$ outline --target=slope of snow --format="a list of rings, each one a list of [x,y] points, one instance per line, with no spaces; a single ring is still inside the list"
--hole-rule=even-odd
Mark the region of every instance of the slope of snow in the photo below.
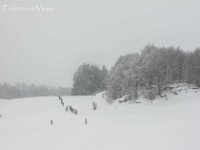
[[[49,97],[29,98],[19,99],[8,101],[4,100],[0,100],[0,113],[2,116],[0,119],[0,149],[3,150],[85,150],[169,150],[200,150],[200,145],[199,141],[200,137],[200,122],[199,118],[200,110],[200,90],[189,90],[180,92],[178,95],[168,94],[168,101],[162,99],[152,103],[132,104],[126,103],[118,104],[120,103],[107,104],[101,94],[94,96],[71,96],[63,97],[65,105],[70,105],[78,110],[78,116],[69,112],[65,112],[65,108],[61,104],[57,97]],[[93,100],[97,103],[98,108],[95,112],[92,108],[92,104]],[[86,126],[84,123],[86,117],[89,123]],[[54,121],[53,125],[50,125],[50,120]]]

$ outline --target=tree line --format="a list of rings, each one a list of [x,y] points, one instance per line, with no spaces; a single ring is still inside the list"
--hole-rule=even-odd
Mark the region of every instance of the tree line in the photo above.
[[[140,53],[134,53],[119,57],[119,58],[115,64],[109,71],[105,71],[99,82],[104,84],[100,87],[97,85],[100,83],[94,80],[99,74],[103,70],[99,69],[96,69],[100,71],[93,71],[97,74],[92,73],[91,68],[92,65],[86,64],[80,67],[74,76],[74,90],[77,85],[82,88],[71,94],[78,95],[89,95],[102,90],[107,90],[109,96],[113,99],[117,99],[122,97],[127,94],[130,99],[137,99],[139,95],[143,95],[149,99],[153,99],[157,96],[163,96],[162,94],[163,90],[165,90],[169,84],[178,83],[186,83],[193,84],[200,87],[200,49],[198,48],[191,52],[186,52],[179,48],[171,47],[157,47],[153,45],[147,45],[142,49]],[[90,68],[90,71],[86,71],[86,68]],[[84,92],[79,92],[83,90]],[[80,76],[78,80],[78,76]],[[94,67],[98,68],[97,66]]]
[[[70,88],[59,87],[55,88],[56,87],[50,87],[42,85],[37,86],[33,84],[32,85],[28,85],[25,83],[18,83],[14,85],[12,85],[8,83],[3,83],[5,84],[0,84],[0,98],[3,99],[8,99],[19,98],[28,97],[45,96],[57,96],[70,95]]]

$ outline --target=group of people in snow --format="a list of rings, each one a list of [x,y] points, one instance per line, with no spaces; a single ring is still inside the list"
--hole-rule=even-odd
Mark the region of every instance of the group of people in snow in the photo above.
[[[76,115],[78,115],[78,110],[74,108],[71,106],[66,106],[65,109],[66,113],[68,111]],[[64,106],[64,102],[61,96],[58,96],[58,98],[60,101],[62,106]],[[93,110],[96,110],[97,109],[97,105],[94,101],[92,104],[93,108]],[[88,122],[87,118],[85,118],[84,123],[86,126]],[[50,124],[53,125],[54,121],[53,123],[53,120],[50,120]]]

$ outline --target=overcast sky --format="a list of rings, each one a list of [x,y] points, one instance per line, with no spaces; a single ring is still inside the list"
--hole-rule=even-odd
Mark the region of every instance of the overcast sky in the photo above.
[[[193,0],[101,0],[97,1],[93,0],[9,0],[4,1],[0,0],[0,83],[7,82],[13,83],[21,82],[50,85],[51,86],[72,86],[72,82],[73,74],[78,66],[85,62],[96,64],[100,66],[104,64],[109,68],[113,65],[119,56],[125,54],[139,51],[148,43],[152,43],[158,46],[179,46],[186,50],[192,50],[200,46],[200,2]],[[13,7],[24,8],[36,7],[36,5],[51,8],[55,10],[47,11],[29,11],[9,10]]]

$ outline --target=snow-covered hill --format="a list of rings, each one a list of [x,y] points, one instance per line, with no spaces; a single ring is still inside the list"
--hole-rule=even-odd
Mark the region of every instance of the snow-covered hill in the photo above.
[[[66,107],[69,105],[78,110],[78,115],[65,111],[65,107],[62,106],[58,97],[50,97],[28,98],[12,100],[8,101],[4,100],[0,100],[0,114],[2,115],[0,119],[0,149],[3,150],[200,150],[200,145],[199,141],[200,137],[200,122],[199,118],[200,112],[200,89],[192,89],[192,87],[182,86],[181,90],[177,87],[167,94],[169,100],[159,99],[153,102],[145,102],[140,104],[136,103],[120,103],[116,102],[112,104],[107,104],[101,94],[94,96],[74,96],[62,97]],[[92,104],[93,100],[97,103],[98,107],[95,111],[92,108]],[[85,126],[85,121],[86,117],[88,122]],[[53,125],[50,124],[50,120],[53,120]]]

